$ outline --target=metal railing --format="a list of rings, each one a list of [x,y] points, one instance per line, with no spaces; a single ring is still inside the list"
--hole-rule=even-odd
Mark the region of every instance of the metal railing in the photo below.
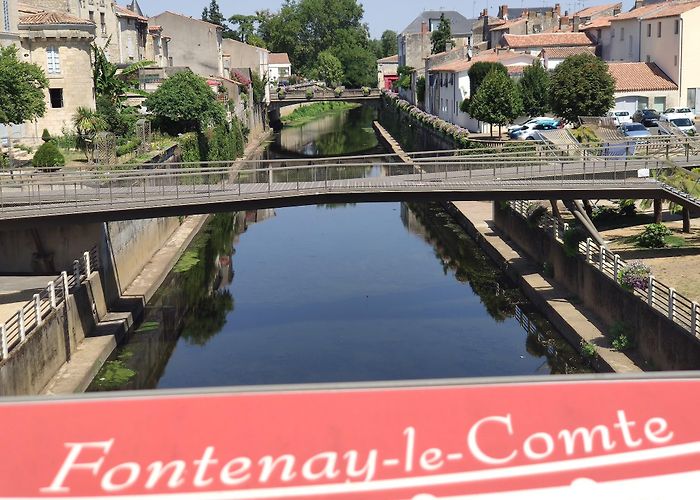
[[[363,98],[379,98],[381,95],[381,91],[377,89],[370,89],[368,94],[361,89],[346,89],[341,92],[340,95],[336,95],[334,89],[318,89],[318,88],[313,91],[313,97],[308,100],[331,99]],[[282,102],[286,100],[307,100],[306,88],[300,90],[290,90],[285,92],[284,97],[280,98],[276,93],[271,93],[271,102]]]
[[[84,252],[80,259],[74,261],[71,271],[64,271],[56,280],[49,282],[46,288],[33,296],[32,300],[22,305],[16,313],[9,318],[4,324],[0,324],[0,360],[7,359],[10,354],[24,343],[31,335],[35,333],[52,313],[63,304],[72,291],[80,287],[91,274],[99,269],[98,251],[96,247],[89,252]]]
[[[686,297],[673,288],[661,282],[651,275],[645,288],[634,288],[628,291],[696,337],[700,339],[700,304]],[[581,242],[577,248],[577,253],[583,257],[586,263],[592,266],[622,288],[621,274],[628,264],[617,254],[604,247],[598,245],[589,237],[585,242]],[[546,214],[540,226],[560,243],[564,245],[563,234],[568,229],[567,225]],[[511,204],[514,212],[526,219],[529,202],[517,201]]]

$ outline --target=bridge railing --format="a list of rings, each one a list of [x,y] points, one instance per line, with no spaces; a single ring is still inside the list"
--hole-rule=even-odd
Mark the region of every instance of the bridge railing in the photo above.
[[[293,90],[287,91],[281,100],[275,92],[271,96],[271,101],[276,102],[283,102],[287,100],[320,100],[326,99],[331,100],[340,100],[350,98],[369,98],[367,97],[377,98],[381,96],[381,91],[378,89],[370,89],[368,94],[361,89],[347,89],[343,90],[339,97],[336,95],[334,89],[317,89],[314,90],[314,94],[312,98],[308,99],[306,93],[306,89],[298,90]]]
[[[648,280],[643,286],[630,289],[628,291],[700,340],[700,304],[686,297],[673,288],[661,282],[651,275]],[[585,259],[586,263],[595,268],[623,289],[622,272],[629,265],[619,255],[596,243],[589,237],[585,242],[581,242],[577,248],[577,253]],[[563,235],[569,226],[548,215],[543,218],[541,227],[560,243],[564,244]],[[510,204],[514,211],[523,218],[527,219],[529,202],[517,201]]]
[[[84,252],[80,259],[74,261],[72,269],[63,272],[56,280],[49,282],[47,287],[40,292],[34,295],[32,300],[22,305],[4,324],[0,324],[0,360],[7,359],[9,355],[35,333],[52,313],[63,304],[69,295],[78,288],[90,277],[91,273],[99,270],[99,264],[98,251],[96,247],[88,252]]]

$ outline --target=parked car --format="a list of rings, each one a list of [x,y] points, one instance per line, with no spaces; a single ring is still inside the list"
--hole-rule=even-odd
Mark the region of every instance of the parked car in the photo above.
[[[658,112],[652,109],[645,109],[641,110],[637,110],[633,116],[632,119],[634,122],[639,123],[646,127],[658,127],[658,123],[660,116]]]
[[[652,136],[650,132],[645,126],[640,123],[625,123],[620,126],[620,130],[623,135],[627,137],[647,137]]]
[[[663,112],[660,116],[660,120],[665,121],[670,121],[673,119],[682,118],[686,118],[691,121],[694,121],[695,117],[694,111],[689,108],[669,108]]]
[[[687,118],[671,118],[670,123],[674,125],[686,134],[689,135],[696,135],[697,131],[693,121]]]
[[[512,139],[525,139],[525,137],[539,126],[548,126],[547,130],[555,129],[559,127],[559,120],[554,119],[550,118],[542,118],[537,121],[524,125],[516,129],[509,133],[509,137]]]
[[[524,126],[525,126],[530,124],[539,122],[541,120],[551,120],[551,118],[547,117],[533,117],[524,122],[520,124],[514,124],[509,126],[507,130],[508,134],[509,134],[514,131],[519,130]]]
[[[542,131],[553,130],[558,129],[558,123],[553,122],[551,123],[543,123],[537,124],[529,131],[525,133],[521,134],[520,139],[525,140],[543,140]]]
[[[632,123],[632,117],[628,111],[620,110],[613,110],[608,113],[607,117],[612,117],[616,126],[620,126],[624,123]]]

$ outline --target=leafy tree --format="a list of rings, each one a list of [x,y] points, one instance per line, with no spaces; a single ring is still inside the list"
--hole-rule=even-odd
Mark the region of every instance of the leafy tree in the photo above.
[[[442,12],[438,28],[431,34],[432,52],[433,54],[445,52],[447,48],[447,44],[452,42],[451,21],[447,19]]]
[[[414,71],[414,68],[409,66],[399,66],[397,70],[398,78],[396,85],[398,88],[406,90],[411,88],[411,76]]]
[[[106,124],[106,129],[118,136],[123,137],[133,134],[136,122],[140,117],[138,112],[135,108],[129,107],[123,107],[118,104],[113,102],[105,96],[98,95],[96,99],[96,110],[98,115],[103,119]]]
[[[267,75],[261,77],[258,72],[254,71],[253,70],[252,75],[253,103],[257,104],[262,103],[265,99],[265,88],[267,84]]]
[[[480,85],[487,75],[493,70],[499,71],[506,75],[508,74],[506,67],[503,64],[495,62],[485,62],[481,61],[473,64],[469,69],[468,74],[470,81],[470,96],[474,97]]]
[[[396,32],[391,30],[387,30],[383,32],[381,37],[382,51],[382,57],[386,57],[398,54],[398,36]]]
[[[579,116],[601,116],[608,112],[614,105],[615,82],[609,72],[607,63],[591,54],[582,54],[566,58],[552,73],[549,98],[552,110],[558,115],[572,122],[577,121]]]
[[[501,126],[511,122],[522,113],[522,100],[519,94],[518,88],[514,81],[500,71],[492,70],[483,81],[476,93],[471,99],[470,106],[470,115],[475,119],[490,123],[492,136],[494,123],[499,125],[499,136]]]
[[[416,94],[418,103],[420,107],[423,107],[425,102],[426,86],[426,80],[424,76],[422,76],[417,79],[416,86]]]
[[[204,79],[187,70],[176,74],[164,81],[162,85],[145,100],[145,104],[149,111],[154,114],[161,128],[169,132],[174,133],[189,131],[202,131],[210,126],[225,122],[225,108],[217,102],[215,94]]]
[[[549,104],[548,100],[550,80],[549,73],[542,65],[539,59],[536,59],[531,66],[526,67],[522,78],[519,83],[525,113],[531,116],[539,116],[544,114],[549,111]]]
[[[93,79],[96,95],[105,97],[114,103],[120,102],[124,100],[126,94],[130,92],[141,93],[139,89],[138,75],[138,71],[143,68],[154,64],[154,61],[141,61],[131,64],[122,70],[108,60],[105,54],[104,49],[95,44],[92,45],[93,65]]]
[[[222,28],[222,38],[235,38],[234,33],[227,23],[226,19],[221,12],[217,0],[211,0],[208,9],[206,6],[203,10],[201,18],[204,21],[221,26]]]
[[[97,134],[102,131],[106,130],[107,125],[104,119],[92,109],[85,107],[78,107],[73,117],[73,121],[78,137],[78,147],[82,149],[89,163],[94,163],[94,141]]]
[[[255,24],[259,18],[255,15],[242,15],[238,14],[230,17],[229,21],[232,25],[238,27],[231,30],[232,38],[245,43],[249,43],[250,38],[256,36],[255,33],[256,29]]]
[[[42,69],[37,65],[25,62],[20,62],[17,57],[17,48],[13,45],[0,48],[0,124],[20,124],[44,115],[46,107],[44,89],[48,87],[48,81]]]
[[[381,40],[373,39],[369,41],[369,45],[370,49],[369,49],[375,57],[376,59],[380,59],[384,57],[382,44]]]
[[[324,51],[319,54],[316,66],[316,71],[320,80],[324,81],[329,87],[335,87],[343,81],[344,77],[342,64],[338,58],[328,51]]]
[[[36,152],[32,160],[32,165],[37,168],[46,169],[50,169],[56,167],[65,165],[65,159],[53,141],[46,141]]]

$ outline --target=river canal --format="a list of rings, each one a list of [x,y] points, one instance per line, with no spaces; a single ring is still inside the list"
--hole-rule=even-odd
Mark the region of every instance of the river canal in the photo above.
[[[197,237],[148,306],[143,322],[125,345],[119,348],[96,377],[89,390],[107,390],[366,381],[576,373],[589,371],[588,366],[438,205],[388,203],[299,207],[213,216],[205,230]],[[368,108],[358,108],[315,121],[300,129],[286,129],[276,136],[266,155],[276,158],[383,152],[370,128],[376,112]],[[377,169],[368,164],[368,176]]]

